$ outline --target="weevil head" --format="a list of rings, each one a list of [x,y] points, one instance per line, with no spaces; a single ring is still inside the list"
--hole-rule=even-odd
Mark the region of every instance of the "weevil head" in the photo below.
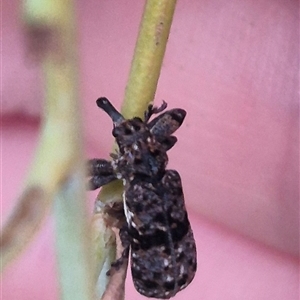
[[[113,128],[113,134],[116,139],[120,152],[122,158],[119,163],[122,164],[122,169],[126,170],[127,173],[132,173],[127,169],[131,169],[133,174],[138,174],[148,176],[153,176],[163,171],[167,165],[168,159],[165,148],[159,143],[151,132],[146,123],[141,118],[133,118],[122,122]]]
[[[136,117],[136,118],[125,120],[119,124],[114,124],[114,127],[112,133],[114,137],[115,137],[121,151],[126,147],[130,146],[135,147],[134,145],[139,142],[146,141],[149,136],[150,136],[150,132],[148,128],[145,123],[141,119]]]
[[[121,153],[122,153],[125,147],[134,146],[136,142],[140,141],[147,140],[151,134],[146,122],[145,122],[140,118],[136,117],[128,120],[123,117],[121,113],[117,111],[107,98],[101,96],[96,102],[98,107],[102,109],[109,115],[113,122],[114,127],[112,133],[116,140],[119,146]]]
[[[165,144],[155,138],[157,137],[151,132],[148,122],[137,117],[130,119],[125,119],[113,106],[107,98],[99,98],[97,101],[97,105],[105,111],[112,119],[114,127],[112,133],[115,138],[119,148],[120,157],[118,159],[119,169],[123,169],[125,174],[142,174],[148,176],[153,176],[164,170],[167,164],[168,160],[166,152],[168,149]],[[170,140],[172,146],[176,141]]]

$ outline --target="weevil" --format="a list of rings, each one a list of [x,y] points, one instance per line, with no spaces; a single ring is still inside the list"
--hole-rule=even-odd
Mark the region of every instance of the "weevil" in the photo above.
[[[168,105],[164,102],[160,107],[149,106],[144,116],[144,120],[138,117],[126,119],[117,111],[107,98],[102,97],[96,101],[97,105],[109,115],[113,122],[112,134],[115,138],[119,149],[117,154],[111,154],[112,160],[98,159],[93,159],[88,162],[89,168],[89,189],[94,190],[114,180],[122,179],[124,187],[123,198],[123,205],[127,223],[120,229],[120,236],[124,249],[122,257],[113,264],[112,268],[122,264],[123,258],[128,256],[130,251],[132,276],[134,285],[137,291],[145,296],[163,299],[168,299],[187,286],[193,279],[197,268],[196,255],[196,246],[185,206],[180,174],[176,171],[166,169],[168,161],[167,151],[171,149],[177,141],[176,137],[172,135],[181,125],[186,115],[184,110],[178,108],[164,111]],[[150,121],[151,116],[155,114],[159,115]]]

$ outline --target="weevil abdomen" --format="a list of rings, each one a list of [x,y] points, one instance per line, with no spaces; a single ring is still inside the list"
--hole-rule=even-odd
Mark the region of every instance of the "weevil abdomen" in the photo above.
[[[128,232],[131,239],[131,266],[134,284],[137,290],[145,296],[166,299],[170,298],[190,283],[194,277],[196,269],[196,249],[192,231],[190,225],[185,207],[180,177],[177,171],[171,170],[167,170],[162,178],[158,181],[154,180],[153,181],[135,180],[135,184],[128,184],[125,188],[125,199],[127,208],[130,213],[131,217],[128,221]]]

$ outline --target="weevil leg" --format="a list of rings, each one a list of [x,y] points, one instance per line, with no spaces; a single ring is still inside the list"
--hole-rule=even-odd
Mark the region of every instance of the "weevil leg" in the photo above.
[[[167,108],[167,104],[163,99],[163,102],[161,106],[157,107],[156,107],[151,104],[149,105],[147,110],[145,112],[144,119],[145,117],[145,122],[148,122],[151,117],[153,114],[157,114],[161,112]]]
[[[113,160],[117,160],[119,156],[118,151],[116,152],[118,153],[110,153],[109,155]]]
[[[99,188],[117,179],[115,175],[109,175],[105,176],[101,175],[103,176],[94,176],[89,179],[87,185],[87,190],[94,190]]]
[[[92,159],[87,161],[87,170],[88,176],[94,176],[109,175],[113,174],[113,169],[111,161],[110,161],[103,159]]]
[[[111,268],[110,269],[107,273],[107,277],[108,276],[112,275],[112,273],[119,270],[122,265],[128,261],[130,245],[130,237],[128,232],[128,228],[127,224],[124,224],[121,228],[119,232],[119,235],[121,242],[123,250],[120,258],[118,258],[115,262],[111,264]]]
[[[87,162],[87,175],[92,178],[89,179],[87,190],[94,190],[112,181],[117,179],[116,175],[115,175],[113,170],[112,163],[111,162],[104,159],[92,159]]]

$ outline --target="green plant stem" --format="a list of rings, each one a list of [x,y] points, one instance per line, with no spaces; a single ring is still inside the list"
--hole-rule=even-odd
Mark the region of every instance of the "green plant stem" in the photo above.
[[[94,299],[94,265],[92,258],[90,233],[85,202],[84,184],[85,180],[82,147],[81,121],[78,95],[76,37],[76,29],[73,0],[26,0],[24,4],[24,18],[31,38],[35,45],[43,45],[43,47],[34,49],[36,55],[41,61],[44,74],[46,103],[45,108],[45,119],[42,135],[31,173],[28,180],[28,184],[37,183],[52,191],[55,200],[56,238],[57,258],[60,277],[60,289],[61,299]]]
[[[176,4],[176,0],[148,0],[145,6],[138,37],[131,66],[128,83],[126,89],[125,96],[121,111],[125,118],[130,118],[136,116],[142,117],[150,102],[152,102],[154,98],[165,52],[170,30]]]
[[[81,174],[82,180],[84,180],[83,174],[81,142],[81,134],[77,93],[75,34],[73,7],[71,0],[24,0],[22,15],[25,25],[28,43],[31,56],[36,61],[40,60],[43,68],[46,90],[45,96],[46,100],[42,128],[38,147],[22,193],[8,220],[4,225],[1,234],[1,268],[5,267],[18,255],[23,251],[39,228],[45,216],[52,204],[54,196],[60,189],[65,181],[69,179],[74,172]],[[73,200],[75,204],[83,201],[81,187],[78,187],[78,197]],[[82,207],[78,204],[77,209],[83,212]],[[80,284],[75,286],[80,289]],[[90,265],[86,269],[91,270]]]
[[[91,248],[86,246],[90,244],[90,236],[87,230],[86,220],[88,219],[87,214],[84,214],[85,210],[84,194],[83,189],[83,183],[81,174],[75,174],[70,178],[69,182],[64,185],[61,191],[57,193],[55,201],[56,236],[57,259],[59,268],[60,278],[60,291],[61,299],[67,300],[82,299],[95,299],[94,290],[95,285],[94,274],[91,274],[89,267],[92,268],[91,259]]]

